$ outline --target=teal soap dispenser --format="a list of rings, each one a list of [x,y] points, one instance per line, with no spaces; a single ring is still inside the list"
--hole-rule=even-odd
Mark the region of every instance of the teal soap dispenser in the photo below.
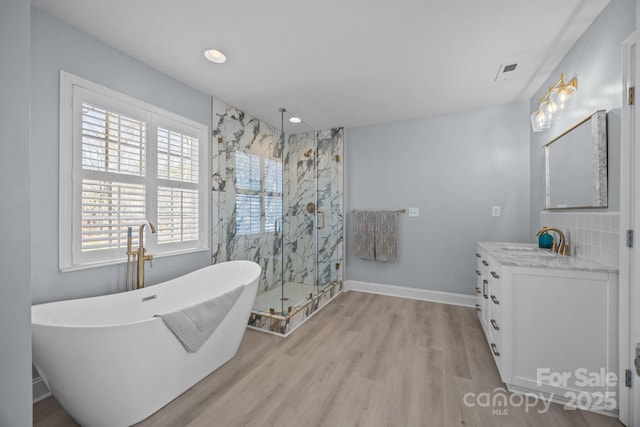
[[[548,249],[552,248],[553,242],[553,236],[549,234],[546,231],[538,236],[538,240],[539,248]]]

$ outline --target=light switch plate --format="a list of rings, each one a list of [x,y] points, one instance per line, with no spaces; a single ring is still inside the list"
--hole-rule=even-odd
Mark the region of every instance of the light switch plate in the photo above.
[[[501,207],[499,206],[492,206],[492,217],[500,217],[501,215]]]
[[[419,217],[419,208],[410,208],[409,207],[408,212],[409,217]]]

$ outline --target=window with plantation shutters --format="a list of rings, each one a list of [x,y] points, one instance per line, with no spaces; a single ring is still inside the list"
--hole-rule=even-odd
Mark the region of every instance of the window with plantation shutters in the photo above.
[[[235,228],[236,235],[248,235],[276,231],[275,225],[277,220],[282,217],[282,186],[283,176],[282,161],[274,159],[264,158],[254,154],[236,151],[236,171]]]
[[[143,181],[145,171],[146,121],[88,102],[81,102],[81,155],[82,159],[81,182],[81,216],[79,245],[82,252],[127,248],[126,226],[143,222],[145,218],[145,187]]]
[[[147,220],[156,223],[157,234],[145,233],[145,246],[154,256],[208,248],[207,169],[207,127],[87,81],[63,72],[61,76],[60,170],[60,269],[64,270],[118,262],[126,259],[127,227],[133,227],[134,248],[138,246],[136,229]]]
[[[157,156],[158,162],[158,197],[157,206],[158,244],[190,242],[198,240],[199,234],[199,199],[198,195],[199,181],[199,140],[167,126],[157,128],[158,142]]]

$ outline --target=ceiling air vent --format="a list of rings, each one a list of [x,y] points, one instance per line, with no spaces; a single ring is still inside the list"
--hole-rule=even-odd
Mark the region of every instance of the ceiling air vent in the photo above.
[[[513,63],[501,64],[498,71],[496,76],[495,81],[505,80],[510,79],[518,75],[520,70],[520,64],[515,62],[511,62]]]

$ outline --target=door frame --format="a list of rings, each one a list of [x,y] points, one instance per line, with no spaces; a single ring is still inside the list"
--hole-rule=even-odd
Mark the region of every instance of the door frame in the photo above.
[[[640,34],[635,32],[623,42],[623,72],[622,81],[623,85],[621,116],[621,148],[620,193],[619,286],[619,387],[618,405],[620,421],[629,427],[640,427],[640,394],[637,374],[634,368],[635,349],[640,340],[640,311],[638,307],[640,303],[640,262],[636,248],[640,241],[638,230],[640,223],[640,182],[638,172],[640,165],[640,146],[638,142],[640,135],[638,131],[640,124],[640,109],[628,102],[629,87],[637,87],[637,74],[640,70]],[[627,247],[626,238],[627,230],[632,230],[635,236],[634,247]],[[630,369],[632,373],[631,389],[625,386],[625,369]]]

